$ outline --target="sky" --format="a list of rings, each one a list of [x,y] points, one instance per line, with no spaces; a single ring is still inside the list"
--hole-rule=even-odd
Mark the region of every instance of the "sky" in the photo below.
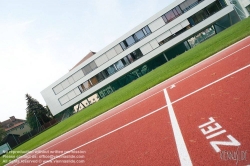
[[[45,107],[46,104],[40,92],[65,74],[86,55],[91,51],[97,52],[133,28],[173,2],[175,0],[76,0],[4,0],[0,0],[0,100],[0,122],[7,120],[10,116],[14,116],[19,119],[26,119],[26,110],[27,106],[25,96],[27,93],[37,100]]]

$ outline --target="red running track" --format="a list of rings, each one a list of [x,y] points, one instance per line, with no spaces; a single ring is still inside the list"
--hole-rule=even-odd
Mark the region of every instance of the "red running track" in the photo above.
[[[249,141],[250,132],[250,36],[204,61],[183,72],[119,106],[96,118],[57,138],[9,164],[10,165],[59,165],[63,164],[68,165],[74,163],[80,165],[182,165],[245,165],[250,164],[250,139]]]

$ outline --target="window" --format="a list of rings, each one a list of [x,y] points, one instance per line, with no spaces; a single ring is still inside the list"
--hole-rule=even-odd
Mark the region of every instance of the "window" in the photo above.
[[[165,16],[164,14],[162,17],[162,18],[166,24],[167,22],[168,24],[168,21]]]
[[[129,58],[125,57],[122,59],[121,60],[125,67],[126,66],[130,64],[128,59]]]
[[[250,15],[250,6],[249,4],[246,8]]]
[[[138,49],[136,50],[130,54],[134,55],[135,59],[138,59],[142,57],[143,55],[141,51],[139,50],[141,49]]]
[[[175,15],[175,16],[179,16],[178,11],[177,13],[176,9],[173,9],[173,11]]]
[[[127,55],[128,60],[129,58],[130,63],[134,62],[135,61],[135,57],[133,55],[129,54],[130,55]]]
[[[195,25],[202,21],[208,17],[208,12],[207,14],[206,10],[202,10],[198,12],[192,16],[188,19],[190,21],[191,25]]]
[[[84,74],[86,75],[92,71],[91,67],[89,66],[91,65],[86,65],[86,66],[82,68]]]
[[[144,32],[146,31],[145,35],[146,33],[146,35],[151,34],[151,31],[148,26],[146,26],[143,28]]]
[[[120,44],[124,51],[128,46],[126,41],[122,41]]]
[[[138,40],[140,40],[145,37],[145,36],[142,30],[141,30],[137,32],[136,31],[135,35]]]
[[[169,22],[175,19],[175,15],[173,11],[172,10],[168,12],[165,14],[165,16],[168,21]]]
[[[210,15],[211,15],[217,12],[221,9],[221,7],[218,1],[215,1],[217,2],[213,3],[206,7],[206,8]]]
[[[96,76],[95,76],[91,78],[90,81],[91,82],[93,86],[99,83],[99,82]]]
[[[121,70],[123,67],[124,69],[124,65],[120,59],[119,61],[115,63],[116,68],[119,70]]]
[[[184,1],[184,2],[180,4],[180,8],[181,8],[183,12],[186,12],[197,5],[202,1],[204,0],[188,0]]]
[[[107,71],[109,74],[110,75],[114,74],[116,71],[115,67],[112,65],[108,67],[107,70]]]
[[[183,13],[179,6],[177,6],[173,9],[175,9],[180,16],[182,13]]]
[[[109,74],[106,69],[101,72],[102,74],[105,78],[109,77]]]
[[[99,82],[100,82],[105,79],[102,73],[98,73],[96,76],[96,77],[98,81]]]
[[[97,67],[96,63],[93,61],[89,64],[92,70],[96,69]]]
[[[134,40],[133,36],[131,36],[127,38],[126,41],[128,46],[130,46],[134,44],[135,42],[135,38]]]
[[[81,93],[84,92],[84,91],[81,85],[79,86],[78,87]]]
[[[214,35],[215,35],[215,31],[213,26],[210,27],[197,34],[189,39],[188,38],[188,42],[191,47],[191,48],[204,41]]]
[[[85,91],[89,89],[90,87],[91,89],[91,85],[88,80],[87,81],[82,84],[81,84],[83,91]]]

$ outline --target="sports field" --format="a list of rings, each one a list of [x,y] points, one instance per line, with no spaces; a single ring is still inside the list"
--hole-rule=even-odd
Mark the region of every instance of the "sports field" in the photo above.
[[[250,164],[249,160],[250,142],[249,138],[250,132],[249,128],[250,106],[250,37],[248,37],[205,60],[126,102],[80,126],[69,132],[38,148],[34,151],[12,162],[8,165],[52,165],[60,165],[67,162],[82,165],[192,165],[245,165]],[[229,152],[236,156],[229,157]]]
[[[249,83],[249,37],[240,43],[228,48],[195,66],[174,77],[170,77],[189,67],[250,34],[250,17],[224,31],[167,63],[90,107],[66,120],[15,149],[13,151],[28,151],[35,149],[31,154],[39,151],[39,149],[48,151],[51,147],[51,152],[58,150],[58,158],[53,160],[42,158],[40,163],[32,163],[37,166],[43,162],[55,162],[73,150],[83,149],[79,162],[95,165],[102,161],[109,161],[107,165],[119,163],[123,165],[143,163],[163,163],[180,165],[183,161],[197,165],[206,162],[214,164],[226,161],[226,152],[231,151],[227,149],[216,152],[216,145],[229,144],[229,146],[222,145],[222,147],[231,147],[233,152],[243,153],[243,160],[245,150],[249,150],[249,146],[242,146],[247,143],[246,134],[250,134],[248,128],[243,127],[248,125],[250,120],[246,120],[249,116]],[[32,159],[24,160],[20,158],[11,164],[15,165],[20,161],[37,161],[38,154]],[[159,83],[165,81],[131,100],[126,100]],[[209,148],[215,151],[211,158],[205,156],[209,153]],[[0,157],[1,164],[5,163],[6,158]],[[230,160],[223,164],[236,163]],[[130,88],[136,89],[132,94]],[[66,148],[66,154],[64,150],[60,151],[61,148]],[[201,156],[193,158],[193,154]],[[114,102],[110,103],[110,99],[115,99]],[[69,132],[61,136],[60,135],[68,131]],[[154,144],[154,148],[148,148]],[[207,140],[202,143],[202,139]],[[174,127],[177,122],[177,128]],[[218,157],[219,161],[214,159]],[[244,160],[240,161],[245,164]],[[90,121],[93,117],[97,117]],[[10,158],[9,161],[15,158]]]

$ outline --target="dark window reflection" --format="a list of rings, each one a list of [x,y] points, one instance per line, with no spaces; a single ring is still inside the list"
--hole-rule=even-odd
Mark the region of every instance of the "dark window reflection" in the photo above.
[[[135,43],[135,39],[131,36],[127,38],[126,41],[128,46],[130,46],[134,44]]]
[[[138,40],[140,40],[145,37],[145,36],[142,30],[141,30],[137,32],[136,31],[135,35]]]

